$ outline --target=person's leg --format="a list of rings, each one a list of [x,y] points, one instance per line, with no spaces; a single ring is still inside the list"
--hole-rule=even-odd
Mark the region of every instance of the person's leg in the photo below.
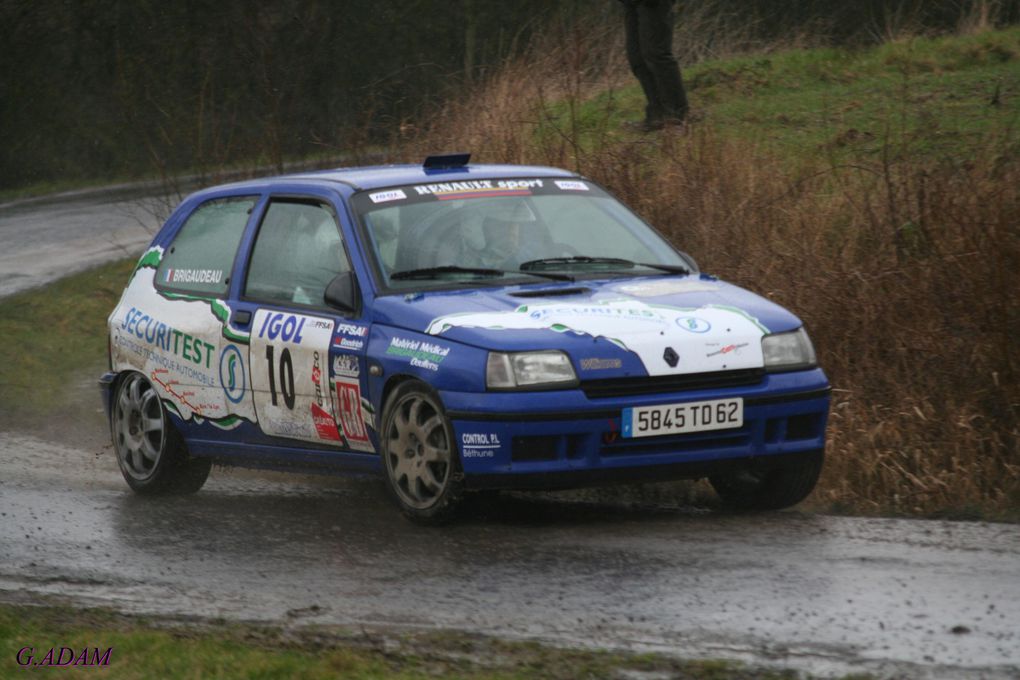
[[[652,77],[652,86],[655,92],[655,99],[659,107],[659,117],[668,119],[681,120],[687,115],[688,104],[680,70],[672,49],[675,13],[673,0],[645,0],[637,6],[637,41],[640,47],[641,58]]]
[[[628,4],[625,8],[625,22],[626,54],[631,70],[639,82],[646,98],[646,106],[645,119],[646,123],[661,120],[663,113],[663,107],[658,97],[656,78],[645,60],[641,36],[638,7]]]

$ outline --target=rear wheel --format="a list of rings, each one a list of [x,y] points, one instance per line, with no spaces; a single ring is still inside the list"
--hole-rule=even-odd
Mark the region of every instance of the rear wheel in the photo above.
[[[404,514],[409,518],[419,523],[441,523],[452,518],[462,497],[463,479],[452,428],[438,399],[426,385],[415,380],[399,385],[389,397],[383,412],[381,444],[387,487]]]
[[[743,510],[777,510],[793,506],[805,499],[815,487],[824,462],[824,452],[820,450],[803,454],[791,460],[773,465],[750,466],[722,475],[710,477],[709,481],[727,506]]]
[[[142,494],[172,493],[181,494],[197,492],[204,484],[211,468],[211,458],[190,458],[185,444],[177,430],[170,424],[161,401],[155,389],[144,376],[138,373],[130,373],[119,383],[112,408],[111,427],[113,441],[120,469],[129,486],[136,492]]]

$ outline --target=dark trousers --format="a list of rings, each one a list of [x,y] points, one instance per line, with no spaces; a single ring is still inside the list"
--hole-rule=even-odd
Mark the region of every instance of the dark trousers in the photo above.
[[[654,123],[667,119],[682,119],[687,115],[688,104],[678,63],[672,51],[675,5],[674,0],[641,0],[635,4],[627,3],[625,10],[626,51],[630,67],[640,83],[647,100],[646,121]]]

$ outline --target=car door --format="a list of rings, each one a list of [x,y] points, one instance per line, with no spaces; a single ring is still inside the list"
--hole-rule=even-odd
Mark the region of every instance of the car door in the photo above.
[[[186,427],[207,422],[226,428],[240,417],[247,417],[250,407],[242,398],[239,349],[224,337],[216,311],[227,296],[235,258],[257,196],[246,195],[215,198],[202,202],[193,209],[167,245],[152,251],[154,268],[140,266],[129,289],[139,288],[141,295],[125,297],[130,302],[126,327],[134,330],[139,344],[145,343],[146,376],[156,387],[165,404],[185,422]]]
[[[343,316],[324,304],[324,290],[336,275],[352,270],[333,205],[320,199],[283,197],[270,199],[254,239],[238,310],[245,312],[250,324],[249,356],[250,386],[258,427],[267,437],[358,451],[372,451],[361,400],[361,381],[368,327],[357,319]]]

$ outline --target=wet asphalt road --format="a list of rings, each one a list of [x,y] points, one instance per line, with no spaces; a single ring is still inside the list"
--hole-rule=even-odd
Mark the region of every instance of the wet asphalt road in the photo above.
[[[146,186],[118,191],[92,191],[70,194],[56,200],[28,200],[0,205],[0,297],[50,282],[62,277],[115,259],[140,255],[169,213],[166,200],[152,196],[153,187]]]
[[[73,447],[8,432],[0,435],[0,599],[24,600],[27,594],[54,595],[137,613],[187,615],[276,622],[454,629],[562,643],[659,650],[687,657],[731,658],[828,674],[868,671],[889,677],[1020,678],[1020,532],[1015,525],[842,518],[788,512],[756,516],[738,516],[679,507],[637,508],[618,502],[579,502],[554,496],[502,498],[476,506],[476,516],[450,527],[429,530],[409,524],[394,511],[374,481],[215,470],[204,490],[193,497],[145,499],[131,494],[121,479],[111,452],[99,443]]]

